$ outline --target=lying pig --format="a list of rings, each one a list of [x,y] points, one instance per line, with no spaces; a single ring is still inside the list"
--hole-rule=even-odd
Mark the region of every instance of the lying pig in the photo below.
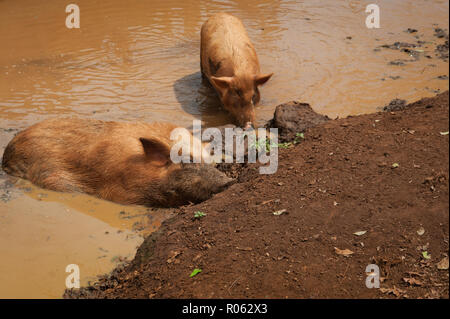
[[[203,25],[201,31],[201,71],[204,78],[207,78],[218,94],[221,101],[225,109],[230,112],[240,126],[246,129],[252,126],[255,127],[255,112],[254,107],[260,100],[259,86],[267,82],[273,74],[261,74],[259,62],[254,48],[241,21],[237,18],[225,13],[218,13],[209,18]]]
[[[186,163],[174,164],[170,158],[170,146],[178,141],[171,141],[169,137],[175,126],[167,123],[125,123],[83,119],[50,119],[34,125],[16,135],[6,148],[3,156],[2,167],[6,173],[29,180],[40,187],[63,192],[81,192],[119,203],[166,207],[182,205],[191,202],[199,202],[207,199],[230,184],[232,180],[211,165]]]

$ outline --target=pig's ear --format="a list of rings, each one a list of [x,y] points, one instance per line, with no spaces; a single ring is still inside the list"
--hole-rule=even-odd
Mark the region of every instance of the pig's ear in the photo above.
[[[255,76],[255,82],[256,86],[259,86],[264,84],[270,79],[273,74],[274,73],[269,73],[271,74],[259,75]]]
[[[232,79],[232,77],[216,77],[212,76],[211,79],[213,85],[222,90],[228,89],[230,86]]]
[[[139,138],[140,142],[141,142],[147,159],[160,165],[166,165],[170,160],[170,150],[168,146],[160,141],[156,139],[150,138]]]

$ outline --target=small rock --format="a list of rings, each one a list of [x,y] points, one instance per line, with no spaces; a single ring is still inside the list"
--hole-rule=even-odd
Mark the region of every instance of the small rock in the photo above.
[[[394,111],[399,111],[405,109],[406,103],[407,103],[406,100],[396,98],[396,99],[391,100],[391,102],[389,102],[389,104],[383,107],[383,111],[391,112]]]
[[[417,234],[420,236],[421,236],[425,233],[425,229],[422,227],[421,227],[417,230]]]
[[[419,31],[417,29],[409,28],[406,30],[405,31],[405,32],[410,33],[415,33]]]
[[[448,270],[449,268],[449,259],[450,258],[446,257],[441,260],[441,261],[437,263],[437,268],[440,270]]]
[[[303,132],[307,129],[323,123],[330,119],[326,116],[318,114],[313,110],[309,104],[292,101],[277,106],[274,115],[273,119],[269,121],[266,127],[278,128],[279,138],[279,142],[287,142],[293,140],[296,136],[297,133]]]
[[[400,60],[399,59],[391,61],[390,60],[389,65],[399,66],[401,66],[405,65],[405,64],[404,60]]]
[[[354,254],[354,252],[348,249],[346,249],[342,250],[336,247],[334,247],[336,254],[341,255],[347,257],[348,257],[353,254]]]
[[[443,29],[439,28],[435,28],[434,32],[435,30],[434,36],[436,36],[438,38],[444,38],[448,39],[448,35]]]
[[[285,209],[281,209],[283,210],[280,210],[273,212],[273,215],[278,216],[282,214],[287,212],[287,210]]]

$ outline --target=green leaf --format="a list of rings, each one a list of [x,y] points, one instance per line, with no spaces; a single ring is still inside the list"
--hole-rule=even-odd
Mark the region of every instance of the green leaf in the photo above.
[[[200,218],[206,216],[206,213],[200,211],[196,211],[195,213],[194,211],[194,218]]]
[[[192,272],[189,277],[193,277],[197,275],[198,273],[202,272],[202,269],[196,268],[192,271]]]
[[[278,144],[278,148],[288,148],[292,145],[291,144],[290,142],[286,142],[284,143],[280,143]]]
[[[393,163],[392,166],[392,168],[398,168],[400,165],[397,163]]]
[[[447,132],[440,132],[441,135],[448,135],[449,133],[449,131],[445,131]]]
[[[427,254],[429,253],[427,251],[423,251],[425,252],[422,252],[423,257],[426,259],[430,259],[431,257],[432,256]]]

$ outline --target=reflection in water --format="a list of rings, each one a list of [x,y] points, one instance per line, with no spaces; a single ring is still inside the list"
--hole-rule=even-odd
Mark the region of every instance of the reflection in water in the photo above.
[[[104,120],[145,121],[169,121],[182,126],[191,126],[193,118],[201,118],[208,127],[230,123],[229,115],[223,110],[213,90],[202,82],[199,70],[200,25],[213,13],[225,11],[242,19],[255,46],[263,73],[274,72],[274,76],[261,90],[262,99],[257,109],[257,123],[261,124],[272,116],[275,105],[291,100],[308,101],[316,111],[333,117],[372,112],[395,97],[410,101],[448,89],[448,80],[437,78],[448,73],[448,62],[436,58],[434,48],[444,40],[434,37],[434,27],[448,28],[448,0],[377,0],[381,10],[381,29],[368,29],[364,27],[366,1],[354,0],[337,1],[263,0],[183,0],[123,1],[77,0],[81,13],[81,28],[77,30],[64,28],[66,3],[56,0],[0,0],[0,150],[4,147],[17,131],[45,118],[61,116],[91,117]],[[0,187],[0,283],[0,296],[55,297],[60,296],[63,264],[80,259],[86,272],[92,275],[103,273],[113,266],[111,255],[133,255],[136,242],[126,241],[122,235],[131,230],[147,209],[127,206],[125,216],[120,214],[122,207],[81,195],[52,193],[28,185],[24,191],[5,182],[1,174]],[[418,60],[398,66],[388,64],[393,60],[411,58],[403,51],[376,48],[397,41],[415,43],[423,41]],[[149,212],[153,219],[144,222],[144,229],[151,230],[159,225],[167,212],[158,210]],[[403,32],[408,28],[418,29],[414,34]],[[35,281],[36,277],[48,278],[46,283]]]
[[[197,118],[202,120],[207,127],[214,127],[232,123],[232,119],[228,112],[222,108],[221,103],[216,93],[213,88],[207,80],[202,78],[201,72],[199,71],[176,80],[173,86],[175,95],[183,111]]]

